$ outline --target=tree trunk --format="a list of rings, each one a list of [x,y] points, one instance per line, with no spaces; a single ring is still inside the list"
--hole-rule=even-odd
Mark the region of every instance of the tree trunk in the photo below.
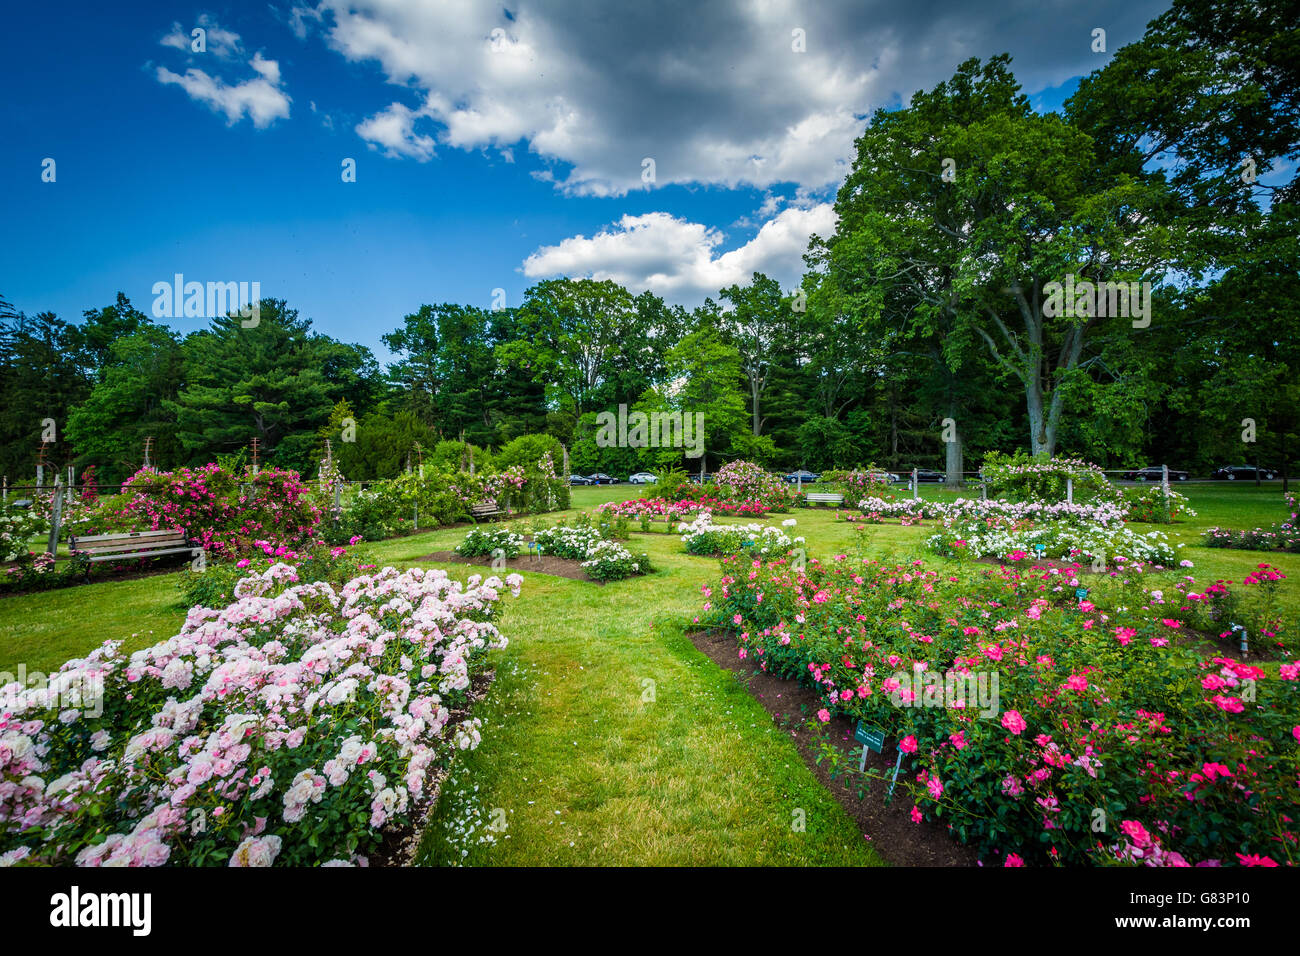
[[[1030,431],[1031,455],[1045,454],[1049,456],[1053,453],[1055,436],[1054,429],[1049,429],[1049,423],[1043,407],[1043,398],[1038,381],[1033,381],[1026,385],[1026,397]]]
[[[956,489],[961,484],[963,465],[963,446],[961,432],[954,427],[953,440],[945,442],[946,460],[946,471],[945,486]],[[957,413],[956,400],[950,397],[948,409],[948,415],[955,424]]]

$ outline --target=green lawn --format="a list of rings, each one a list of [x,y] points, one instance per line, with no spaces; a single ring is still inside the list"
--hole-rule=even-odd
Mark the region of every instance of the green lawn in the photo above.
[[[461,758],[447,783],[419,854],[423,862],[514,865],[581,864],[876,864],[881,862],[847,815],[805,767],[794,747],[738,681],[695,650],[685,635],[700,605],[699,586],[717,577],[717,561],[684,555],[679,539],[658,522],[652,535],[634,534],[629,546],[650,552],[658,573],[605,586],[527,573],[521,598],[507,598],[501,627],[512,643],[498,655],[497,680],[475,712],[485,723],[482,746]],[[173,574],[0,599],[0,670],[50,670],[108,638],[122,638],[132,650],[173,634],[185,618]],[[1185,489],[1201,516],[1165,529],[1194,563],[1196,577],[1240,579],[1256,563],[1266,561],[1300,577],[1300,556],[1203,549],[1198,544],[1202,530],[1214,523],[1242,527],[1280,520],[1282,505],[1277,487],[1194,485]],[[835,521],[833,508],[795,511],[810,557],[827,558],[859,547],[852,525]],[[449,529],[367,545],[382,564],[409,565],[431,551],[449,549],[463,537],[464,529]],[[869,553],[883,557],[923,557],[928,528],[881,525],[870,527]],[[574,488],[575,508],[636,495],[636,488]],[[1294,584],[1284,590],[1290,612],[1300,613]],[[453,564],[449,570],[462,579],[475,570]],[[926,497],[951,495],[933,486],[922,491]],[[504,819],[504,831],[488,830]]]

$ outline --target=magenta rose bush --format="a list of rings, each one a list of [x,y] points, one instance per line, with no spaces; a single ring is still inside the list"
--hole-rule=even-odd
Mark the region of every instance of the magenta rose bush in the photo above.
[[[417,803],[454,752],[476,747],[481,723],[466,715],[472,679],[484,669],[486,653],[507,643],[493,622],[504,585],[518,593],[520,577],[453,582],[443,570],[385,570],[355,578],[337,591],[324,582],[301,584],[293,566],[279,564],[239,582],[234,601],[224,608],[193,607],[179,635],[128,656],[111,640],[83,659],[67,662],[43,688],[0,687],[0,865],[364,865],[389,830],[414,825]]]
[[[766,511],[785,512],[802,498],[799,492],[775,475],[770,474],[757,464],[741,460],[724,464],[714,475],[712,481],[718,499],[732,503],[759,502]]]
[[[817,719],[824,723],[837,714],[885,729],[904,759],[895,799],[911,799],[913,817],[949,824],[953,837],[976,846],[986,864],[1277,865],[1299,861],[1295,819],[1300,768],[1300,665],[1285,657],[1275,671],[1211,648],[1187,624],[1210,611],[1189,598],[1194,582],[1160,590],[1137,578],[1088,579],[1093,588],[1081,598],[1069,572],[1003,569],[948,575],[918,562],[897,566],[842,558],[828,564],[810,560],[802,573],[783,560],[764,562],[741,556],[724,561],[721,584],[705,589],[707,620],[736,630],[740,654],[769,672],[813,685],[825,700]],[[826,757],[839,762],[839,751],[827,743]]]
[[[257,474],[237,475],[214,462],[197,468],[182,468],[170,473],[141,469],[124,484],[121,495],[107,503],[103,523],[117,527],[128,526],[182,531],[213,555],[224,557],[261,551],[261,541],[290,547],[312,539],[323,514],[297,472],[271,468],[263,469]]]

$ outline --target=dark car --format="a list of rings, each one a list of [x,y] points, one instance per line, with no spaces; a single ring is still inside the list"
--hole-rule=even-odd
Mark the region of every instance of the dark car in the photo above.
[[[609,484],[615,484],[618,480],[613,477],[603,473],[596,473],[587,476],[589,483],[594,485]]]
[[[1257,468],[1253,465],[1239,465],[1237,466],[1224,466],[1214,471],[1211,475],[1212,479],[1223,480],[1256,480],[1257,476],[1260,480],[1273,480],[1277,474],[1272,470],[1265,468]]]
[[[569,479],[571,486],[576,485],[584,486],[591,485],[593,482],[585,476],[577,474],[572,474]]]
[[[820,474],[801,469],[784,475],[783,480],[791,484],[806,483],[816,482],[820,477]]]
[[[698,473],[692,474],[689,479],[691,483],[700,485],[707,484],[711,481],[712,474],[706,472],[702,474]]]
[[[946,478],[945,473],[929,469],[916,469],[916,479],[918,483],[925,482],[943,482]]]
[[[1147,466],[1143,468],[1131,470],[1122,475],[1123,479],[1138,482],[1158,481],[1162,480],[1162,466]],[[1188,472],[1170,468],[1167,475],[1171,481],[1186,481],[1190,477]]]

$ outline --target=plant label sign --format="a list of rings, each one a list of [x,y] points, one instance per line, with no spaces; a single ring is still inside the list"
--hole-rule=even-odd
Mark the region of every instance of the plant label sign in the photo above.
[[[856,725],[854,733],[855,740],[871,750],[879,753],[883,751],[885,736],[884,730],[866,725],[860,721]]]
[[[860,760],[859,771],[864,773],[867,756],[869,749],[878,753],[883,751],[885,736],[885,730],[869,726],[859,720],[854,731],[854,737],[857,742],[864,744]]]

